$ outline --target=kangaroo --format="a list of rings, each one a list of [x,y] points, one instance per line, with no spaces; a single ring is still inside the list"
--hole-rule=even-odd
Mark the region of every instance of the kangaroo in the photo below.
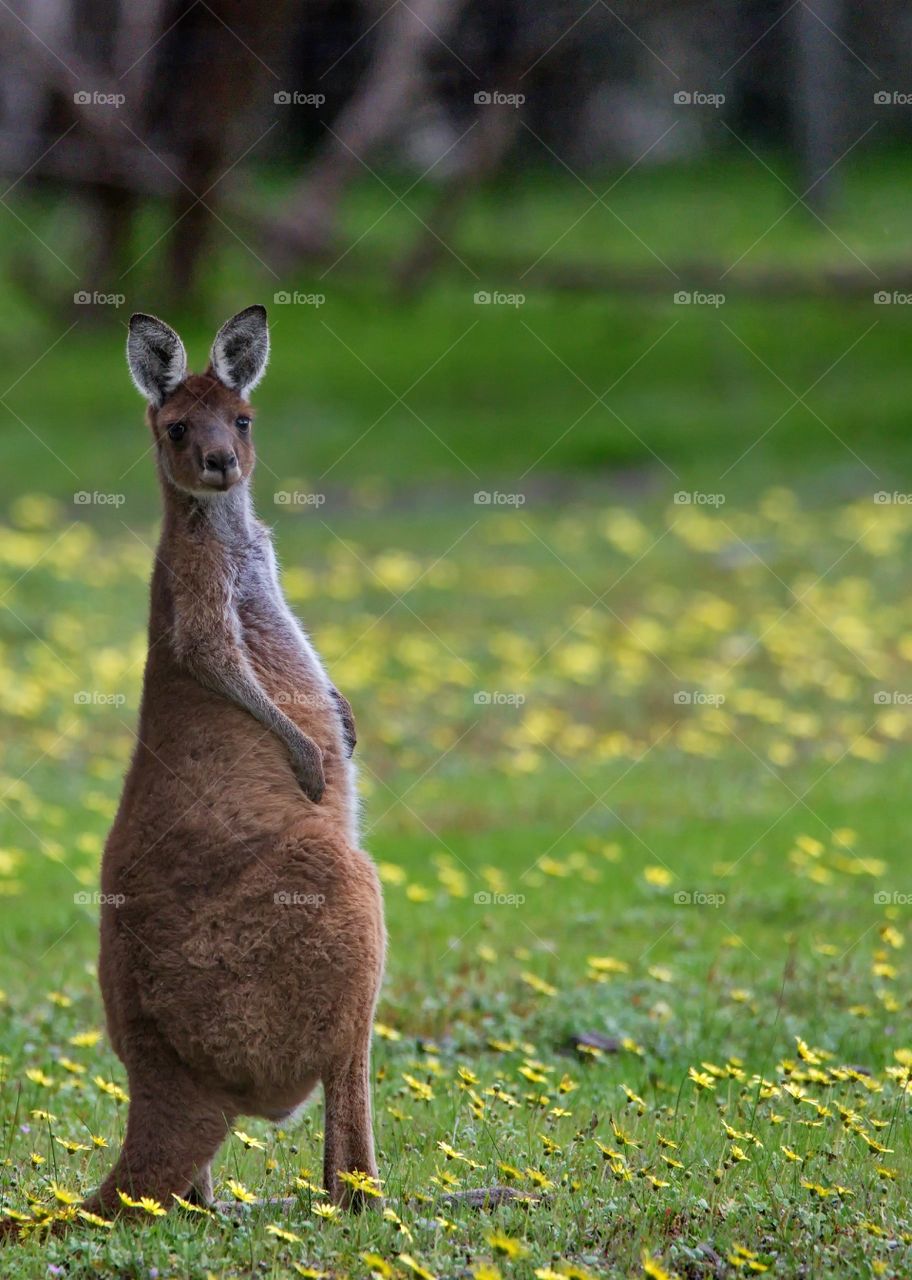
[[[381,893],[373,862],[359,850],[352,756],[356,735],[350,704],[334,687],[283,597],[269,531],[254,515],[249,487],[255,459],[250,393],[264,373],[270,349],[266,310],[252,305],[219,329],[205,373],[188,375],[184,345],[169,325],[140,313],[130,320],[127,353],[131,376],[145,400],[165,512],[151,585],[149,641],[136,747],[103,859],[99,975],[110,1039],[128,1074],[130,1100],[125,1139],[116,1166],[83,1208],[107,1215],[123,1210],[118,1191],[171,1206],[173,1196],[212,1200],[211,1161],[238,1115],[285,1118],[322,1082],[325,1100],[324,1186],[335,1204],[359,1209],[365,1198],[339,1175],[357,1171],[376,1179],[370,1099],[370,1040],[386,945]]]

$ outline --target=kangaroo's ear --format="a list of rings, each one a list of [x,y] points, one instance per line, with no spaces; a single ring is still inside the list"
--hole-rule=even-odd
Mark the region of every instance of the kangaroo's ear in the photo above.
[[[136,312],[130,319],[127,346],[127,355],[130,372],[137,389],[157,409],[186,377],[187,363],[185,350],[177,333],[156,317]]]
[[[269,338],[266,308],[258,304],[245,309],[226,322],[216,335],[211,352],[211,370],[221,382],[244,397],[257,385],[265,371],[269,355]]]

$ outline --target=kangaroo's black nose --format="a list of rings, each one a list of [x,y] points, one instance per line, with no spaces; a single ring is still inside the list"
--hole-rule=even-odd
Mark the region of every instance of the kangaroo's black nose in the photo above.
[[[226,472],[237,466],[237,459],[235,453],[229,449],[216,449],[206,453],[204,460],[206,470],[215,470]]]

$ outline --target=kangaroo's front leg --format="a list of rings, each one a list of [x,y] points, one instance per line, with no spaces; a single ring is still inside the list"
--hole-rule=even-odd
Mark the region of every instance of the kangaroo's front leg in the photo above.
[[[325,788],[322,753],[317,743],[300,729],[269,697],[257,678],[244,649],[241,626],[231,598],[232,570],[221,558],[209,554],[196,564],[192,582],[174,577],[173,590],[174,613],[172,640],[175,655],[187,671],[205,687],[225,697],[247,711],[283,742],[289,752],[294,773],[305,793],[316,803],[321,799]]]

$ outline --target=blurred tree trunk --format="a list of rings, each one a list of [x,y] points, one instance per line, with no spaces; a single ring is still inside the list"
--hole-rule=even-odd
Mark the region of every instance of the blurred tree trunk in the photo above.
[[[184,76],[173,101],[181,187],[172,204],[174,223],[169,243],[169,285],[178,295],[194,292],[210,234],[217,218],[210,210],[221,201],[217,186],[245,152],[239,138],[247,138],[247,151],[254,152],[257,137],[250,138],[249,123],[267,117],[281,82],[271,63],[291,23],[292,0],[274,0],[269,7],[254,0],[237,0],[221,5],[223,20],[204,4],[188,11],[180,29],[180,43],[184,52]],[[260,135],[269,131],[265,124]]]
[[[414,243],[394,267],[393,272],[398,289],[405,294],[415,293],[424,284],[436,265],[447,252],[447,238],[451,236],[467,200],[487,180],[501,168],[505,157],[515,141],[520,125],[519,111],[513,106],[489,104],[483,107],[473,131],[464,141],[465,152],[453,176],[443,185],[432,210],[425,219]],[[495,82],[507,93],[515,92],[512,81],[502,74]]]
[[[21,144],[24,168],[29,151],[41,137],[51,105],[53,85],[49,77],[35,58],[6,57],[0,94],[4,126]],[[72,45],[71,6],[67,0],[28,0],[20,9],[21,24],[8,14],[7,26],[14,23],[25,33],[30,29],[36,40],[53,49],[67,49]]]
[[[366,17],[377,22],[377,45],[368,69],[356,92],[337,118],[323,148],[298,186],[281,218],[283,241],[295,236],[303,253],[324,253],[334,239],[342,197],[354,177],[369,167],[377,149],[391,137],[410,111],[429,90],[427,74],[430,53],[438,43],[447,41],[465,0],[415,0],[389,8],[386,0],[371,0]]]
[[[799,168],[800,192],[805,193],[808,206],[819,215],[825,214],[836,197],[838,180],[833,167],[839,155],[841,92],[843,88],[842,57],[837,38],[844,27],[844,6],[841,0],[814,0],[813,11],[803,3],[798,3],[791,14],[795,25],[793,109],[793,132]]]

